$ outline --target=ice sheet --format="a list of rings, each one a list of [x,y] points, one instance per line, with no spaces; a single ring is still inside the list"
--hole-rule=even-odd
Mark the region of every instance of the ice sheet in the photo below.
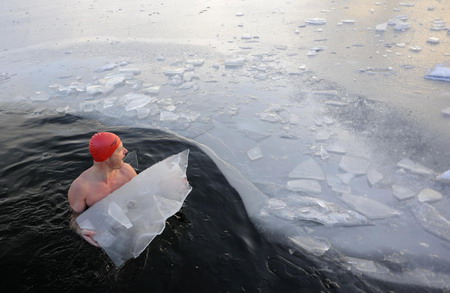
[[[97,234],[93,237],[105,251],[117,267],[122,266],[128,259],[138,257],[141,253],[154,238],[163,231],[166,219],[179,211],[186,197],[192,189],[186,178],[189,149],[173,155],[143,171],[129,182],[89,208],[76,219],[82,229],[94,230]]]

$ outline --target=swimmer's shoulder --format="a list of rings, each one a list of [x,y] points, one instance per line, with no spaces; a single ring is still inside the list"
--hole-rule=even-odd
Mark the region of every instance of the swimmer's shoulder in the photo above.
[[[122,169],[123,174],[129,178],[130,180],[136,176],[137,176],[137,174],[133,167],[129,164],[128,163],[124,163]]]

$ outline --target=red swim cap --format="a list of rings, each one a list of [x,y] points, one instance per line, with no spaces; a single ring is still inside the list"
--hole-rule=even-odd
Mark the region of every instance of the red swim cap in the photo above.
[[[117,135],[110,132],[100,132],[93,135],[90,141],[89,145],[89,149],[92,156],[95,162],[101,162],[107,160],[114,152],[120,144],[121,142],[120,138]]]

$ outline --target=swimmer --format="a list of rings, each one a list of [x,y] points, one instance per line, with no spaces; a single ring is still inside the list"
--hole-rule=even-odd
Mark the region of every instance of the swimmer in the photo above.
[[[99,247],[99,245],[93,238],[95,231],[80,229],[75,219],[88,208],[125,184],[137,175],[134,169],[128,164],[123,162],[126,154],[128,152],[117,135],[109,132],[100,132],[93,135],[89,144],[89,149],[94,161],[93,166],[82,173],[79,177],[74,180],[69,189],[68,194],[68,198],[70,206],[73,212],[70,223],[70,227],[92,245]]]

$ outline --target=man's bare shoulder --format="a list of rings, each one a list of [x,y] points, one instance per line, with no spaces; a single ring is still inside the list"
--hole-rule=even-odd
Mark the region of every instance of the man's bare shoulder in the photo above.
[[[85,193],[88,188],[89,184],[89,179],[91,171],[90,172],[91,168],[85,170],[82,174],[73,181],[69,189],[69,194],[68,192],[69,197],[76,197],[81,196]]]
[[[137,176],[137,174],[133,167],[129,164],[128,163],[124,163],[121,170],[123,174],[129,178],[130,180],[136,176]]]

